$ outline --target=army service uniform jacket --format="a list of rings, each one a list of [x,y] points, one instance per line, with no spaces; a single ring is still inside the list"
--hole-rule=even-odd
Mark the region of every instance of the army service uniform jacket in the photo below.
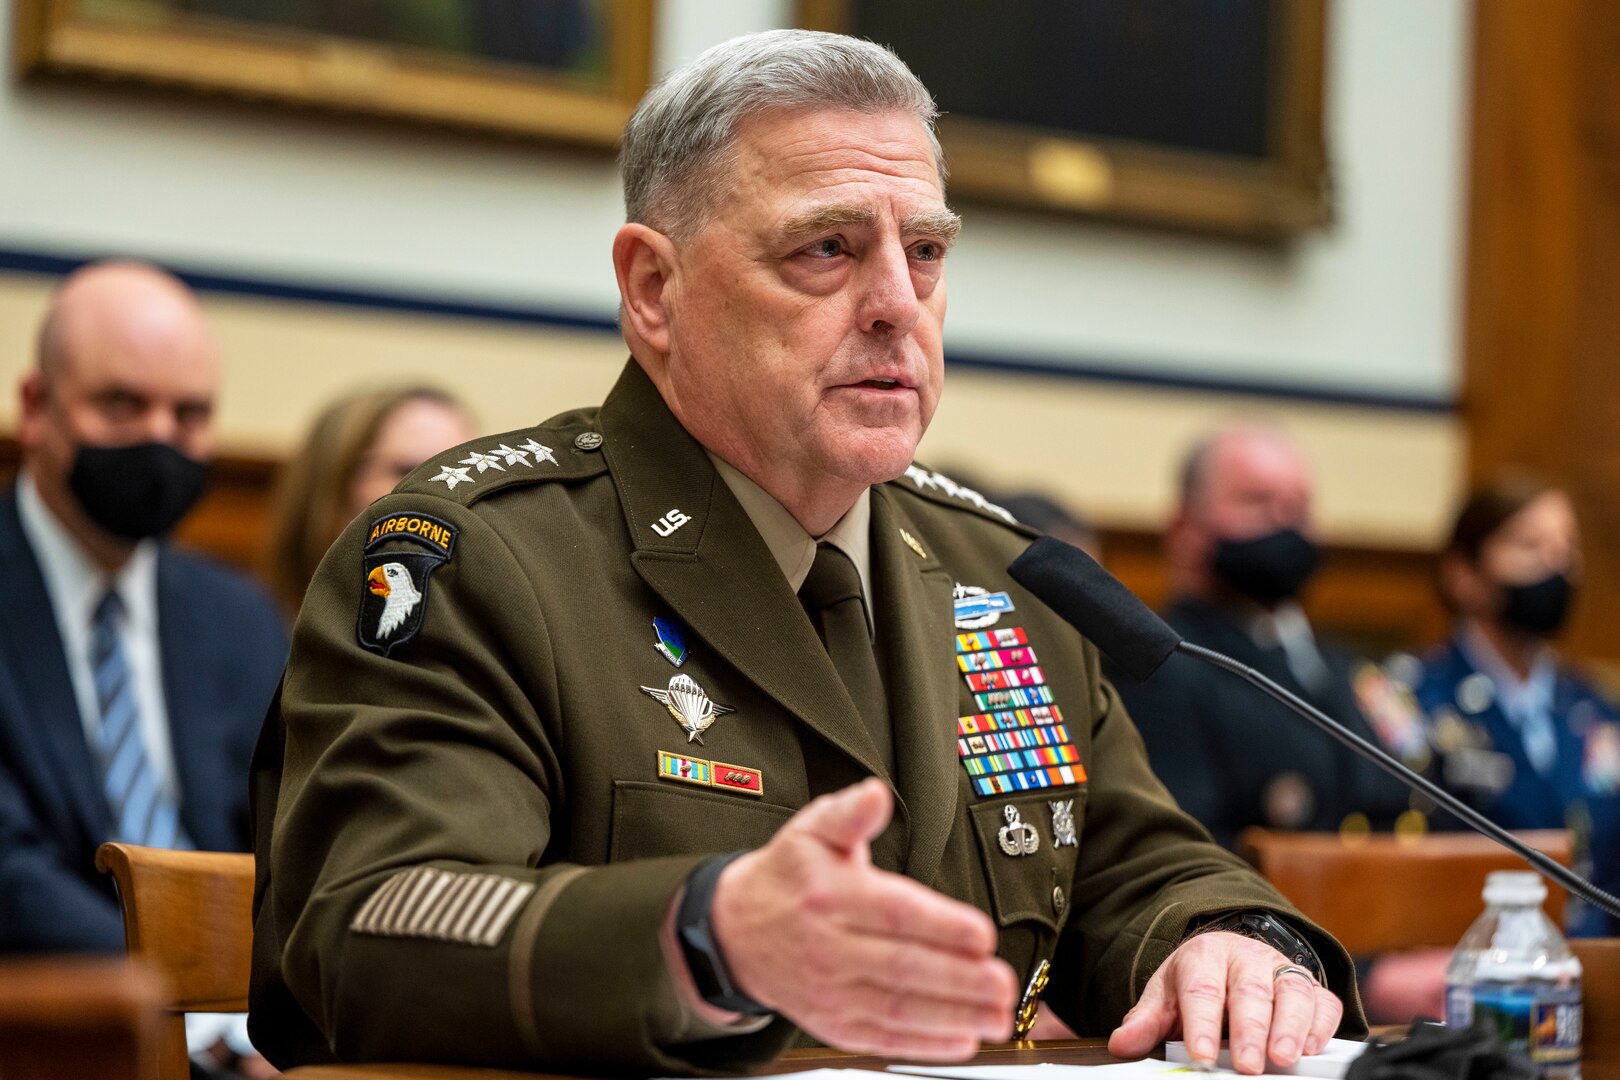
[[[889,697],[896,768],[891,776],[803,609],[736,498],[633,361],[602,408],[564,414],[537,428],[478,440],[431,461],[353,524],[328,555],[304,604],[281,694],[268,719],[253,772],[257,862],[251,1030],[256,1044],[280,1067],[330,1060],[389,1060],[671,1072],[738,1071],[770,1060],[797,1034],[786,1020],[723,1039],[687,1026],[665,967],[658,932],[685,877],[711,854],[758,847],[811,798],[875,774],[892,783],[896,819],[874,845],[874,861],[987,911],[1001,929],[1000,953],[1024,979],[1049,958],[1048,1004],[1079,1033],[1107,1033],[1197,918],[1239,908],[1279,912],[1311,940],[1348,1005],[1347,1029],[1360,1024],[1347,957],[1177,807],[1149,770],[1141,742],[1086,642],[1005,576],[1031,537],[964,489],[920,468],[871,492],[873,616]],[[952,620],[999,609],[996,629],[1025,646],[983,649]],[[967,752],[970,730],[1011,737],[1017,758]]]

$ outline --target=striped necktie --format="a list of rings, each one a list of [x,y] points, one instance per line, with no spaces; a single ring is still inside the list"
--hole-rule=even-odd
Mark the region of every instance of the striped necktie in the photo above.
[[[166,848],[189,846],[181,834],[176,807],[163,795],[142,734],[135,688],[120,626],[125,608],[115,589],[109,589],[97,606],[93,617],[91,656],[97,701],[101,716],[99,747],[103,771],[103,783],[115,823],[113,839],[122,842]]]

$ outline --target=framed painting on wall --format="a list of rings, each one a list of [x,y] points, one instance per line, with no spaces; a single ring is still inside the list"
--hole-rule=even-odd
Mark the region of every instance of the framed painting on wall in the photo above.
[[[305,106],[375,114],[596,145],[612,146],[649,81],[653,0],[240,0],[15,0],[15,63],[21,75],[81,76],[143,82]]]
[[[888,0],[798,0],[799,25],[854,34],[892,47],[934,93],[944,114],[939,125],[955,196],[1253,237],[1279,238],[1331,221],[1331,190],[1322,119],[1327,0],[1023,0],[1018,3],[934,0],[925,5]]]

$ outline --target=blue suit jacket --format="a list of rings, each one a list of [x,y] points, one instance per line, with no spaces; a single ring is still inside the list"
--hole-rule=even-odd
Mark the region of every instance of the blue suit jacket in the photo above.
[[[14,490],[0,497],[0,704],[0,953],[26,951],[120,951],[124,947],[121,920],[110,881],[94,869],[94,851],[110,835],[112,820],[94,755],[86,741],[66,659],[39,564],[22,530]],[[247,789],[251,750],[287,656],[287,634],[281,614],[267,594],[241,575],[207,559],[164,546],[157,562],[157,583],[161,663],[184,828],[201,850],[248,850]]]
[[[1614,708],[1580,677],[1560,667],[1552,696],[1558,761],[1546,775],[1537,772],[1531,764],[1516,726],[1507,718],[1493,694],[1476,701],[1459,701],[1458,685],[1479,673],[1455,640],[1424,658],[1422,677],[1413,691],[1431,729],[1431,739],[1443,759],[1447,739],[1436,730],[1449,718],[1460,720],[1479,747],[1505,755],[1513,766],[1507,787],[1494,793],[1447,785],[1497,824],[1515,830],[1568,827],[1573,811],[1589,819],[1590,875],[1599,886],[1612,893],[1620,886],[1620,793],[1609,783],[1594,783],[1587,777],[1588,743],[1600,725],[1611,725],[1617,720]],[[1572,899],[1568,930],[1582,936],[1608,935],[1620,930],[1620,923]]]

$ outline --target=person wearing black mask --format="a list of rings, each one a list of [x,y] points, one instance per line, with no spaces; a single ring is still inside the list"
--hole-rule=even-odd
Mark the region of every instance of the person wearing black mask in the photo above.
[[[1322,561],[1313,518],[1313,479],[1298,443],[1277,428],[1243,421],[1220,427],[1191,447],[1181,466],[1177,504],[1164,541],[1174,601],[1163,615],[1186,640],[1227,653],[1270,677],[1369,739],[1376,733],[1358,704],[1358,690],[1383,677],[1375,666],[1314,631],[1298,600]],[[1144,739],[1153,768],[1182,806],[1209,829],[1217,842],[1233,848],[1246,827],[1316,831],[1383,829],[1424,825],[1405,787],[1246,685],[1187,657],[1173,656],[1145,684],[1120,671],[1109,672]],[[1402,1022],[1419,1013],[1442,1014],[1445,952],[1382,957],[1363,968],[1363,998],[1370,1014],[1387,1023]]]
[[[149,265],[116,262],[91,265],[69,276],[53,297],[39,334],[37,364],[22,382],[19,430],[23,466],[14,489],[0,496],[0,589],[7,615],[0,623],[0,680],[16,690],[0,700],[0,952],[122,952],[125,938],[112,884],[93,867],[96,846],[109,839],[165,847],[247,851],[247,774],[253,743],[286,657],[287,635],[278,609],[266,593],[236,572],[170,546],[165,537],[202,495],[214,443],[213,410],[219,377],[218,350],[197,303],[181,282]]]
[[[1434,777],[1504,827],[1512,829],[1570,828],[1578,867],[1611,892],[1620,886],[1620,728],[1614,706],[1567,664],[1561,662],[1550,644],[1566,621],[1580,581],[1581,561],[1575,512],[1567,494],[1532,476],[1508,472],[1475,492],[1460,511],[1438,569],[1441,595],[1457,619],[1452,639],[1416,663],[1391,664],[1391,671],[1407,673],[1425,720],[1425,732],[1434,753]],[[1570,934],[1607,937],[1620,932],[1618,921],[1571,898],[1565,915]]]

